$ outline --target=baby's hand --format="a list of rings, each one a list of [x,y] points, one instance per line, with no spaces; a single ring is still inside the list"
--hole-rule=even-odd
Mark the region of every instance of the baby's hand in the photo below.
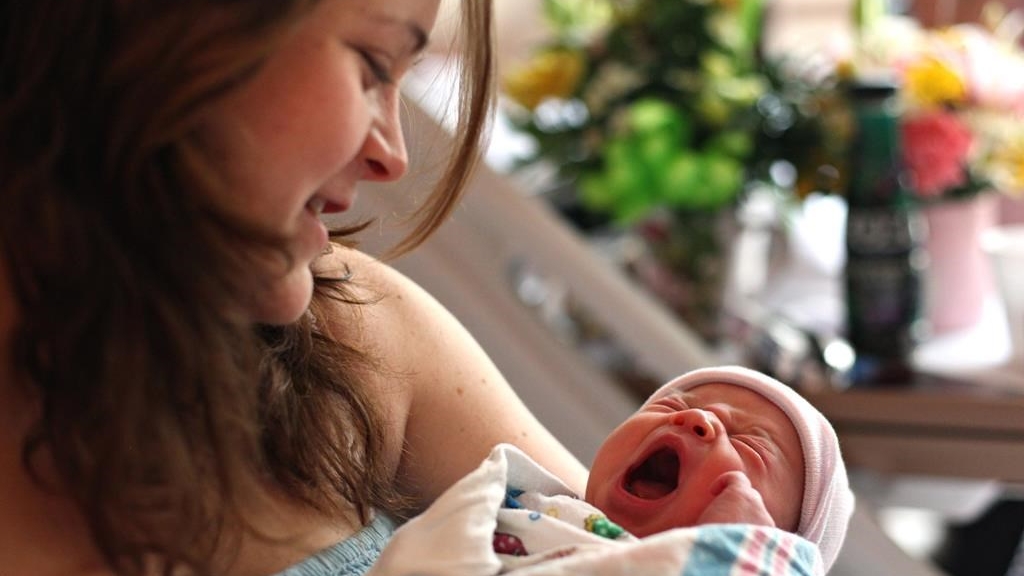
[[[713,499],[704,510],[698,520],[698,524],[725,523],[743,523],[769,526],[774,527],[775,523],[766,508],[761,494],[753,488],[748,477],[740,471],[730,471],[719,476],[713,483],[710,488]]]

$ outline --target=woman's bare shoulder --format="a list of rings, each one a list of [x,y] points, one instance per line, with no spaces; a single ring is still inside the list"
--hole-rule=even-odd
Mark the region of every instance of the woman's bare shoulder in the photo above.
[[[514,443],[575,487],[582,490],[585,480],[585,469],[540,424],[523,404],[487,355],[458,319],[428,293],[398,271],[366,255],[337,248],[323,264],[335,272],[346,271],[365,296],[375,297],[374,304],[362,307],[353,320],[363,331],[363,341],[375,350],[397,382],[402,394],[399,411],[404,439],[399,478],[416,495],[428,502],[484,459],[496,443]],[[342,312],[334,318],[338,321],[353,312]]]
[[[375,257],[356,249],[332,243],[327,251],[316,260],[313,265],[315,273],[328,277],[353,277],[357,276],[362,280],[372,277],[375,285],[379,281],[387,282],[390,268]]]
[[[344,323],[349,326],[358,326],[363,337],[373,340],[383,337],[390,343],[409,335],[418,327],[424,328],[423,322],[443,322],[445,318],[437,318],[442,309],[438,303],[421,288],[387,263],[358,250],[337,245],[332,245],[331,251],[320,258],[314,266],[317,273],[330,277],[344,277],[349,279],[349,287],[356,299],[368,303],[361,306],[336,306],[331,308],[331,321]]]

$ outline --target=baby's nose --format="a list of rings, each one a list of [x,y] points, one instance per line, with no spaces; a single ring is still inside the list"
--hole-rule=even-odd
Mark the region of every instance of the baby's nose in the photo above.
[[[693,408],[676,412],[670,417],[672,424],[682,427],[691,432],[697,437],[705,441],[710,441],[714,440],[716,433],[711,419],[711,415],[705,410]]]

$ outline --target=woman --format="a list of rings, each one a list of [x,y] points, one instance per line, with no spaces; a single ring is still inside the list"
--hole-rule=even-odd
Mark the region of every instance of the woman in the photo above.
[[[497,442],[513,442],[581,491],[586,470],[533,418],[464,329],[428,295],[391,269],[348,247],[330,243],[319,214],[350,209],[358,180],[392,181],[405,174],[407,159],[399,123],[399,81],[425,47],[440,0],[98,0],[91,2],[38,0],[4,3],[0,15],[0,349],[0,563],[9,574],[200,574],[241,575],[350,573],[368,565],[396,519],[416,511],[475,466]],[[467,54],[459,148],[402,250],[412,248],[436,229],[455,203],[476,155],[490,96],[490,6],[479,0],[464,1],[462,30],[473,43]],[[363,226],[355,223],[336,237],[345,241]]]

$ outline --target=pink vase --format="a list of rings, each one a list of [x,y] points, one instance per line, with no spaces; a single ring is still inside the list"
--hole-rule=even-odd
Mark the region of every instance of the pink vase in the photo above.
[[[998,211],[998,221],[1002,224],[1015,224],[1024,223],[1024,191],[1019,191],[1015,194],[999,194]]]
[[[925,281],[927,313],[934,336],[972,327],[979,321],[986,298],[995,291],[991,265],[980,244],[981,232],[996,222],[998,195],[985,193],[968,200],[944,202],[927,207],[924,212],[928,225],[928,238],[926,246],[929,256],[929,266]]]

